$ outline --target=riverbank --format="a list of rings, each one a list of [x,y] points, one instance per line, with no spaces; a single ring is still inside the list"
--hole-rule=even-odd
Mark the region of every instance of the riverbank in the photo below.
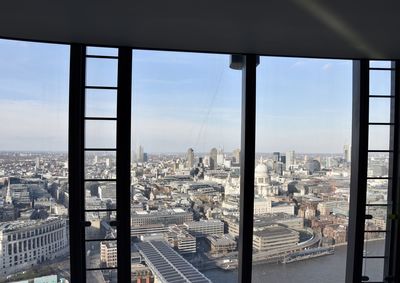
[[[340,283],[344,282],[346,266],[347,250],[347,246],[343,245],[335,248],[335,254],[286,264],[275,263],[255,265],[253,266],[252,283],[276,282],[295,283]],[[226,282],[237,282],[237,270],[233,271],[226,271],[219,269],[216,269],[203,272],[213,283]],[[371,281],[382,281],[383,277],[383,263],[374,261],[366,264],[367,275],[371,278]],[[384,250],[384,239],[376,240],[375,238],[368,246],[368,251],[372,254],[377,254]]]

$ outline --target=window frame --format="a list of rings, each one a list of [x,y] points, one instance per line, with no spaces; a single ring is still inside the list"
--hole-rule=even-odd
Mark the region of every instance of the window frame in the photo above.
[[[84,192],[84,177],[85,96],[86,46],[81,44],[72,44],[70,50],[69,150],[69,178],[70,196],[69,215],[70,219],[71,281],[86,282],[85,226],[90,225],[85,221]],[[362,282],[363,241],[365,216],[366,190],[368,153],[368,130],[369,60],[353,60],[352,166],[351,177],[348,245],[346,269],[346,283]],[[239,67],[233,67],[242,70],[241,158],[240,217],[238,283],[251,282],[252,274],[252,256],[254,189],[255,147],[256,104],[256,70],[258,63],[258,56],[254,54],[235,55],[240,62]],[[117,240],[118,260],[118,282],[127,282],[131,281],[130,236],[130,176],[131,130],[132,48],[120,47],[118,56],[117,111],[116,173],[117,219],[118,236]],[[393,199],[393,208],[390,212],[392,219],[387,221],[390,232],[386,240],[385,282],[399,280],[400,264],[400,244],[397,240],[399,235],[398,219],[400,202],[400,194],[395,190],[399,186],[400,138],[400,62],[395,60],[392,81],[392,92],[396,97],[392,110],[391,118],[395,125],[390,137],[390,141],[394,149],[390,163],[390,170],[393,182],[389,184],[388,198]]]

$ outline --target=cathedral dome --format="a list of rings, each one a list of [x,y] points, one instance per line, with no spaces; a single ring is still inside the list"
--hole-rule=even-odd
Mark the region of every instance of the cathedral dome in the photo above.
[[[268,169],[266,165],[262,163],[261,163],[257,165],[255,169],[255,178],[267,178],[268,176]]]

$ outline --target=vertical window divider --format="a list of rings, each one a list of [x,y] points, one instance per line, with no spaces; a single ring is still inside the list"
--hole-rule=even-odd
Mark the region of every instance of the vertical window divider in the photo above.
[[[362,274],[364,239],[365,213],[367,182],[368,161],[369,117],[369,60],[353,60],[353,90],[352,123],[352,148],[351,157],[352,163],[351,168],[350,199],[348,237],[346,272],[346,283],[350,283],[363,282]]]
[[[238,283],[251,282],[252,268],[253,225],[254,195],[254,181],[255,159],[256,99],[256,78],[257,56],[253,54],[243,55],[242,78],[242,101],[241,124],[241,156],[240,160],[241,164],[240,175],[240,220],[238,248],[239,249],[238,258],[239,262],[238,273]]]
[[[69,219],[70,257],[74,263],[70,264],[71,276],[71,282],[86,282],[85,228],[84,201],[85,196],[84,183],[84,130],[85,98],[86,46],[79,44],[71,44],[70,51],[70,67],[69,100],[68,154],[69,172]]]
[[[400,146],[399,141],[400,143],[400,61],[398,60],[392,62],[392,66],[393,70],[391,76],[391,94],[394,98],[391,98],[390,121],[393,125],[390,132],[390,148],[394,151],[390,154],[389,165],[389,174],[390,178],[388,184],[388,192],[387,201],[392,204],[388,209],[387,213],[388,217],[387,222],[387,231],[385,247],[385,271],[384,269],[385,282],[399,282],[400,254],[399,231],[400,199],[399,186],[400,182],[399,178]]]
[[[131,107],[132,73],[132,48],[120,47],[118,53],[118,79],[117,102],[117,138],[116,163],[117,167],[116,172],[117,180],[116,184],[117,204],[118,234],[117,241],[118,282],[131,282],[131,269],[130,224],[130,183],[131,129]]]

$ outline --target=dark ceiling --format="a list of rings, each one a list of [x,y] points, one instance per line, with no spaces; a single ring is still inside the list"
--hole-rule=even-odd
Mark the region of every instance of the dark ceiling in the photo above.
[[[312,57],[400,59],[400,39],[398,32],[400,25],[400,1],[317,0],[152,0],[8,0],[2,2],[0,8],[0,37],[66,43],[83,43],[99,45],[128,46],[139,48],[237,53],[255,53],[269,55],[308,56]]]

